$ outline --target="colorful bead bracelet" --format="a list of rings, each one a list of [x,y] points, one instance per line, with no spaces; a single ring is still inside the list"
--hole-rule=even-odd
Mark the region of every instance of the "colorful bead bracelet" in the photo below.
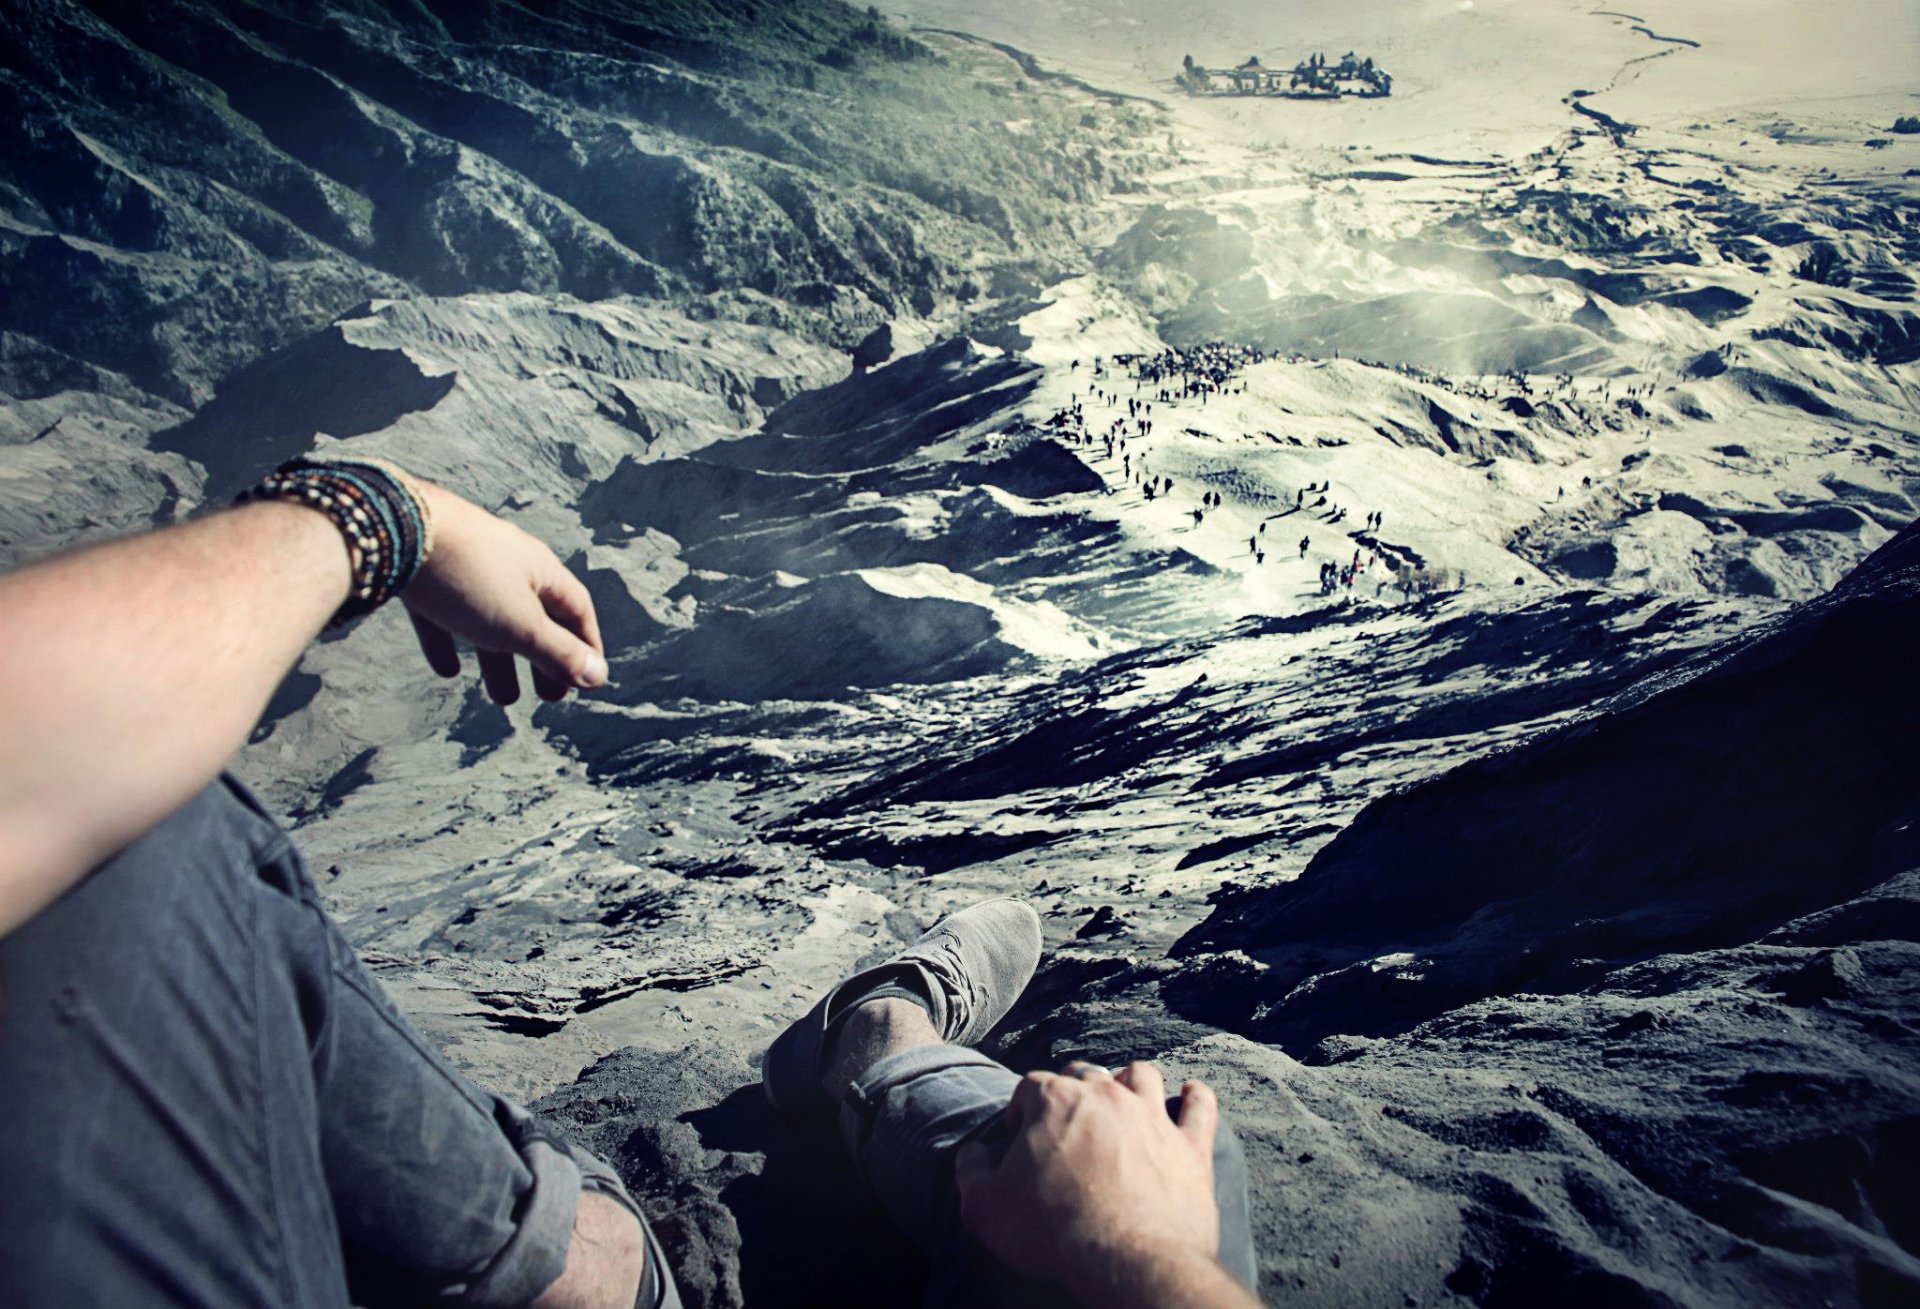
[[[330,620],[329,627],[338,627],[362,617],[405,589],[423,567],[432,549],[433,527],[427,503],[405,472],[387,461],[370,457],[303,455],[287,462],[239,497],[238,503],[277,499],[307,505],[326,514],[341,532],[349,549],[352,581],[348,599]]]

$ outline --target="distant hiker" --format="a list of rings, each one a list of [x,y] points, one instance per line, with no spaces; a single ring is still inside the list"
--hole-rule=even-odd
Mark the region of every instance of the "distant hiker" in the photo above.
[[[528,676],[543,701],[605,686],[609,668],[591,593],[545,545],[449,491],[381,462],[340,454],[291,461],[256,485],[245,504],[143,535],[72,551],[0,575],[0,680],[35,693],[0,696],[0,1107],[0,1304],[252,1307],[427,1303],[481,1309],[680,1309],[672,1272],[620,1174],[507,1098],[474,1085],[403,1016],[323,907],[305,860],[252,791],[222,772],[312,640],[399,598],[434,671],[457,678],[469,644],[490,697],[512,704]],[[780,1112],[845,1117],[861,1147],[852,1162],[922,1249],[963,1252],[934,1266],[953,1303],[1013,1304],[1004,1257],[1047,1285],[1167,1287],[1156,1305],[1257,1309],[1243,1160],[1204,1085],[1184,1084],[1170,1113],[1161,1074],[1148,1063],[1021,1076],[964,1047],[1005,1017],[1040,962],[1041,924],[1024,903],[998,899],[954,914],[881,966],[846,978],[765,1052],[761,1087]],[[329,660],[385,655],[351,639],[330,645]],[[920,1207],[890,1202],[905,1195],[946,1198]]]
[[[1302,559],[1306,558],[1310,545],[1310,538],[1304,535],[1299,542],[1299,552]]]
[[[1258,534],[1263,536],[1267,529],[1267,522],[1263,519],[1258,526]]]
[[[1204,519],[1204,511],[1199,508],[1195,508],[1192,512],[1193,521],[1196,526],[1200,525]]]

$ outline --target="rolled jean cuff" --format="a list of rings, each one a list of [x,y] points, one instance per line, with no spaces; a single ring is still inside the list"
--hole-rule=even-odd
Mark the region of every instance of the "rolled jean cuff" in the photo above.
[[[592,1192],[611,1199],[628,1211],[638,1224],[648,1251],[635,1309],[684,1309],[658,1239],[618,1173],[604,1160],[558,1134],[528,1112],[509,1102],[500,1102],[503,1121],[525,1155],[528,1143],[561,1151],[577,1171],[577,1193]],[[569,1216],[568,1237],[570,1241],[573,1216]]]
[[[484,1269],[450,1302],[473,1309],[522,1309],[560,1278],[566,1267],[582,1185],[582,1172],[565,1146],[522,1109],[505,1101],[497,1101],[496,1113],[532,1178],[521,1204],[512,1236]]]
[[[638,1222],[647,1247],[647,1263],[635,1309],[684,1309],[658,1238],[617,1172],[603,1160],[570,1142],[565,1142],[565,1147],[580,1172],[582,1191],[598,1193],[617,1202],[630,1212]]]
[[[566,1151],[580,1173],[580,1186],[582,1190],[601,1194],[615,1201],[644,1223],[643,1216],[618,1174],[612,1167],[591,1153],[561,1138],[556,1138]]]
[[[842,1101],[842,1126],[850,1146],[856,1146],[856,1137],[870,1128],[873,1118],[888,1094],[924,1077],[958,1068],[980,1068],[1019,1080],[1002,1065],[975,1049],[949,1044],[916,1047],[885,1057],[871,1065],[860,1079],[850,1086]]]

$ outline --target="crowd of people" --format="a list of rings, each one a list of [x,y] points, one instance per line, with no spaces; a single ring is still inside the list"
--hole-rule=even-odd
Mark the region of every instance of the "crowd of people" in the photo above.
[[[1376,564],[1378,558],[1375,554],[1356,548],[1351,559],[1343,564],[1339,561],[1329,560],[1322,563],[1319,577],[1322,595],[1332,595],[1344,590],[1351,590],[1362,575]],[[1376,596],[1381,588],[1376,587]]]
[[[1172,348],[1152,355],[1114,355],[1112,364],[1133,380],[1136,393],[1150,386],[1161,403],[1172,403],[1185,399],[1196,399],[1203,404],[1213,395],[1243,393],[1246,385],[1238,377],[1246,367],[1264,362],[1268,355],[1258,347],[1222,342],[1212,342],[1186,347]],[[1104,375],[1105,361],[1096,357],[1094,367],[1096,375]]]
[[[1146,354],[1123,354],[1071,360],[1069,371],[1076,383],[1067,404],[1050,415],[1040,426],[1072,445],[1096,450],[1109,465],[1118,462],[1122,484],[1137,489],[1146,501],[1167,502],[1175,496],[1176,479],[1151,467],[1147,453],[1135,445],[1153,434],[1155,405],[1167,408],[1186,403],[1206,404],[1210,398],[1245,393],[1244,370],[1271,357],[1259,347],[1212,342]],[[1369,568],[1392,565],[1393,548],[1378,541],[1385,511],[1367,511],[1360,535],[1346,529],[1342,537],[1361,543],[1349,562],[1326,561],[1320,569],[1321,593],[1348,592]],[[1296,488],[1291,509],[1262,518],[1248,538],[1248,551],[1257,569],[1267,565],[1266,531],[1269,519],[1310,512],[1330,527],[1347,521],[1350,507],[1331,502],[1331,479]],[[1184,511],[1196,529],[1204,525],[1210,512],[1226,506],[1227,492],[1203,487]],[[1312,547],[1310,534],[1299,541],[1299,557],[1305,561]],[[1106,413],[1091,417],[1089,405]],[[1084,369],[1085,391],[1079,384]]]
[[[1154,433],[1156,404],[1162,411],[1246,393],[1245,368],[1269,361],[1297,364],[1325,362],[1298,352],[1282,354],[1236,343],[1209,342],[1148,353],[1095,356],[1089,364],[1074,358],[1069,369],[1077,384],[1069,402],[1042,425],[1073,444],[1092,448],[1119,465],[1120,481],[1150,501],[1168,502],[1175,497],[1176,479],[1153,468],[1139,443]],[[1582,380],[1570,373],[1532,374],[1515,368],[1492,378],[1458,379],[1412,363],[1388,363],[1355,357],[1352,361],[1527,417],[1545,405],[1555,416],[1553,421],[1573,435],[1590,435],[1603,426],[1619,431],[1624,422],[1646,418],[1643,402],[1659,391],[1661,378]],[[1270,519],[1311,512],[1326,526],[1342,528],[1342,539],[1360,546],[1351,560],[1328,559],[1319,564],[1321,594],[1349,594],[1370,570],[1378,569],[1375,596],[1394,588],[1405,598],[1458,588],[1464,581],[1456,570],[1434,570],[1420,563],[1417,556],[1382,539],[1384,511],[1368,510],[1359,529],[1346,526],[1351,507],[1334,502],[1331,479],[1296,488],[1290,508],[1261,517],[1246,547],[1257,569],[1269,563],[1264,531]],[[1197,530],[1227,501],[1224,491],[1200,488],[1197,499],[1181,508]],[[1343,445],[1345,440],[1247,431],[1242,438],[1302,447]],[[1246,506],[1265,510],[1273,498],[1263,489]],[[1300,538],[1298,554],[1303,562],[1311,552],[1311,536]],[[1192,435],[1213,440],[1216,434],[1188,426]],[[1108,410],[1099,420],[1089,417],[1089,405]]]

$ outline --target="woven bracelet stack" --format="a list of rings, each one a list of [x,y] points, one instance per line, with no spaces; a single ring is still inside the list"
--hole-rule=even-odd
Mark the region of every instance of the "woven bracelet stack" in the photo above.
[[[349,550],[352,578],[348,599],[333,616],[328,627],[338,627],[362,617],[405,589],[424,565],[433,547],[433,527],[427,503],[402,469],[382,459],[356,456],[306,456],[288,461],[240,496],[237,503],[276,499],[305,505],[326,514],[340,530]]]

